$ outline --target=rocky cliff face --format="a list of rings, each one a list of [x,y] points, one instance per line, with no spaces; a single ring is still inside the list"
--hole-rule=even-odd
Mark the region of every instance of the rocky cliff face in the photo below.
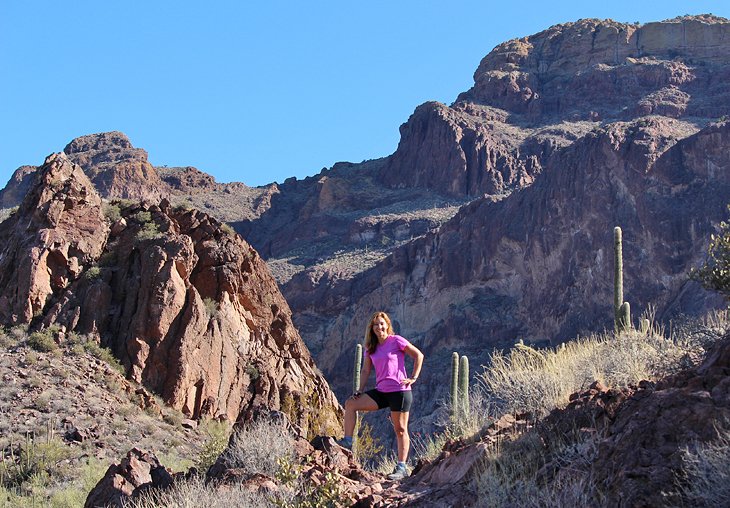
[[[127,369],[129,376],[161,394],[168,403],[191,417],[224,416],[233,422],[263,408],[279,408],[309,432],[334,431],[338,426],[338,405],[291,322],[290,312],[263,260],[245,241],[200,211],[172,208],[167,201],[152,206],[111,204],[102,210],[101,199],[80,167],[63,154],[53,154],[37,172],[36,182],[17,213],[1,225],[0,234],[4,246],[0,259],[0,320],[5,324],[31,323],[35,326],[59,325],[62,331],[98,335],[103,345],[111,348]]]
[[[730,53],[727,42],[730,26],[727,20],[711,16],[697,16],[641,25],[624,24],[608,20],[589,19],[555,26],[534,35],[500,44],[483,59],[474,75],[474,87],[459,96],[452,106],[429,102],[420,106],[402,127],[399,147],[382,173],[383,181],[392,186],[409,186],[413,184],[457,196],[474,196],[504,193],[531,183],[556,148],[566,146],[598,124],[654,114],[674,118],[717,119],[730,112],[728,90],[724,84],[730,76]]]
[[[636,316],[650,305],[656,306],[658,319],[665,322],[673,315],[699,313],[722,302],[687,280],[690,267],[700,263],[714,224],[723,219],[730,190],[729,156],[730,123],[715,124],[677,142],[686,125],[677,120],[654,117],[627,123],[618,123],[596,130],[551,158],[544,172],[533,185],[502,200],[479,199],[466,206],[436,232],[404,246],[375,267],[349,281],[329,280],[310,285],[305,277],[295,277],[284,290],[289,296],[304,336],[325,337],[319,364],[332,380],[346,377],[343,366],[350,363],[351,349],[374,309],[388,308],[402,334],[412,339],[432,357],[435,369],[443,368],[451,348],[470,353],[480,364],[494,347],[511,345],[519,338],[539,344],[554,344],[585,332],[612,328],[613,257],[611,232],[616,224],[624,229],[624,292]],[[446,394],[439,371],[426,374],[421,393]]]

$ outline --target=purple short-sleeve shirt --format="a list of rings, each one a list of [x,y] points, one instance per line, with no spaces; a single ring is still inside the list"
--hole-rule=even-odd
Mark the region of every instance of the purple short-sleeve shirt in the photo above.
[[[405,357],[404,350],[410,345],[409,341],[402,337],[397,335],[389,335],[382,344],[379,344],[375,352],[371,355],[366,349],[364,354],[366,358],[370,357],[375,368],[376,378],[376,389],[381,392],[390,392],[407,391],[411,390],[410,385],[404,386],[401,382],[408,377],[405,368]]]

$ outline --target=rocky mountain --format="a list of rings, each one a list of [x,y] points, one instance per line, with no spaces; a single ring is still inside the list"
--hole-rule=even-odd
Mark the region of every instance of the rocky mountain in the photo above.
[[[437,395],[442,390],[436,374],[453,348],[473,355],[478,364],[493,347],[507,346],[520,339],[539,344],[557,343],[580,334],[611,327],[611,230],[618,224],[625,230],[624,262],[627,297],[637,315],[651,306],[664,324],[680,314],[699,314],[719,303],[687,280],[686,273],[699,262],[714,224],[723,219],[728,198],[727,159],[723,153],[727,135],[729,53],[727,20],[706,14],[641,25],[591,19],[557,25],[535,35],[501,43],[482,60],[474,75],[474,86],[449,105],[431,102],[419,106],[401,129],[401,142],[393,155],[357,164],[341,163],[303,180],[292,179],[253,189],[241,184],[220,184],[194,168],[154,168],[148,189],[178,205],[199,207],[232,224],[266,259],[292,309],[293,321],[329,379],[345,394],[352,347],[372,310],[385,309],[394,316],[398,330],[424,348],[429,359],[423,390]],[[73,140],[65,150],[90,176],[103,175],[110,182],[117,165],[147,169],[145,153],[119,133],[104,133]],[[25,168],[17,174],[2,196],[19,196]],[[114,197],[115,185],[98,183],[104,197]]]
[[[223,417],[232,422],[245,418],[264,408],[278,408],[309,433],[338,429],[339,406],[291,321],[290,312],[263,260],[243,239],[202,212],[172,207],[165,199],[157,205],[115,203],[102,207],[102,200],[84,171],[65,154],[52,154],[35,174],[35,181],[16,213],[0,225],[1,250],[0,257],[0,322],[5,325],[29,324],[34,328],[59,327],[62,337],[72,332],[94,336],[120,359],[129,377],[161,395],[169,405],[190,417]]]
[[[611,328],[612,256],[611,230],[618,225],[624,229],[625,292],[637,316],[651,305],[663,323],[681,314],[699,314],[722,303],[687,280],[688,269],[700,263],[714,224],[724,219],[730,195],[727,152],[728,124],[720,118],[728,113],[724,75],[729,71],[728,21],[706,15],[638,26],[594,19],[559,25],[538,34],[497,46],[481,63],[475,75],[475,85],[451,106],[430,103],[419,107],[402,129],[401,144],[380,170],[382,179],[397,189],[410,183],[449,195],[478,196],[438,229],[399,247],[377,265],[346,280],[327,274],[317,278],[304,271],[282,286],[305,340],[318,341],[318,365],[345,391],[353,347],[373,310],[390,310],[402,334],[412,339],[427,352],[427,374],[421,394],[445,393],[439,376],[452,349],[470,353],[479,363],[492,348],[510,345],[519,339],[538,344],[554,344],[583,333]]]

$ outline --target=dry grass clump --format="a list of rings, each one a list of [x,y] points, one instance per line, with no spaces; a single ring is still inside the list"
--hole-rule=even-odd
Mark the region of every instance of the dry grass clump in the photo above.
[[[536,432],[530,432],[513,441],[505,441],[495,444],[482,465],[482,470],[475,477],[471,486],[483,506],[498,507],[553,507],[602,506],[590,474],[590,465],[597,452],[597,438],[593,435],[576,431],[571,435],[545,443]],[[555,466],[560,467],[558,474],[549,481],[547,477],[555,470]]]
[[[730,431],[721,431],[716,441],[710,443],[700,444],[693,450],[685,449],[683,455],[684,469],[682,473],[684,477],[680,489],[690,506],[703,506],[712,507],[727,506],[730,499]]]
[[[507,353],[494,352],[491,363],[478,377],[481,387],[501,412],[530,412],[539,417],[545,415],[555,408],[565,406],[571,394],[586,388],[594,381],[598,380],[610,387],[621,387],[635,384],[644,379],[653,380],[675,372],[693,358],[700,359],[703,350],[702,346],[688,335],[676,339],[666,338],[651,330],[647,335],[633,330],[618,336],[612,334],[594,335],[564,344],[556,349],[539,350],[520,344]]]
[[[250,491],[240,484],[235,484],[223,489],[217,489],[213,484],[206,484],[201,477],[194,477],[187,480],[176,482],[172,488],[165,490],[148,490],[140,496],[125,503],[125,507],[132,508],[197,508],[201,507],[212,508],[260,508],[276,506],[270,498]]]
[[[727,311],[713,313],[701,320],[683,320],[672,324],[670,338],[665,338],[663,329],[651,329],[645,334],[633,330],[618,336],[606,334],[587,337],[561,346],[556,349],[537,350],[520,343],[508,353],[494,352],[491,365],[479,376],[480,388],[487,399],[494,403],[498,414],[508,412],[531,412],[538,418],[567,403],[569,395],[597,380],[614,387],[623,387],[645,379],[658,379],[684,368],[697,365],[708,348],[725,335],[730,327]],[[472,487],[485,506],[551,507],[556,506],[605,506],[605,501],[591,476],[591,468],[601,437],[599,433],[575,428],[569,435],[544,437],[532,430],[517,438],[496,443],[484,463],[482,471],[475,476]],[[725,433],[716,443],[699,446],[693,451],[685,451],[685,469],[681,483],[683,492],[692,506],[725,506],[730,498],[730,433]]]
[[[237,430],[222,457],[227,467],[241,470],[249,475],[262,474],[272,477],[278,472],[282,461],[292,459],[294,454],[292,440],[293,436],[286,423],[281,419],[273,419],[261,418]]]

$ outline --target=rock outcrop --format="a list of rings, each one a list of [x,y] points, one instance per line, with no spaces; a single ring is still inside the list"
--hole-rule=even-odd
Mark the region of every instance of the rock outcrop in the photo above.
[[[291,322],[290,312],[263,260],[243,239],[200,211],[173,208],[164,200],[159,206],[112,204],[102,209],[101,199],[82,170],[64,154],[53,154],[39,170],[35,187],[30,191],[17,213],[1,225],[0,237],[4,246],[0,259],[0,321],[4,324],[30,323],[34,326],[59,326],[64,334],[73,331],[100,337],[102,345],[111,348],[126,368],[129,376],[163,396],[167,403],[192,417],[224,417],[234,422],[262,408],[280,409],[309,433],[337,430],[339,406]]]
[[[110,466],[105,475],[88,495],[84,507],[88,508],[105,507],[124,507],[124,501],[128,500],[135,492],[150,488],[163,489],[169,487],[173,482],[172,476],[152,453],[135,448],[128,452],[125,458],[118,464]]]
[[[28,323],[42,312],[53,295],[66,289],[71,282],[77,279],[102,254],[109,228],[102,214],[101,199],[91,183],[79,166],[72,165],[65,155],[55,154],[47,157],[43,171],[35,172],[33,185],[27,194],[18,211],[0,230],[0,242],[3,246],[0,258],[0,321],[7,324]]]
[[[730,77],[730,50],[727,41],[730,25],[726,19],[710,16],[694,16],[642,25],[625,24],[609,20],[588,19],[554,26],[540,33],[500,44],[483,59],[474,74],[474,87],[460,95],[452,106],[435,103],[422,104],[401,128],[401,139],[397,150],[382,173],[383,180],[390,186],[421,186],[455,196],[478,196],[482,194],[501,194],[531,183],[555,148],[566,146],[596,125],[614,121],[625,121],[651,114],[674,118],[717,119],[730,113],[730,95],[723,83]]]
[[[0,191],[0,208],[11,208],[19,205],[27,193],[31,185],[37,167],[25,165],[18,168],[12,175],[5,188]]]
[[[108,199],[117,198],[141,200],[155,203],[168,194],[157,171],[148,161],[147,151],[133,147],[127,136],[120,132],[108,132],[79,137],[70,142],[64,149],[70,160],[83,168],[100,194]]]
[[[683,505],[680,493],[674,487],[681,485],[684,450],[693,450],[699,444],[712,442],[729,429],[730,415],[730,336],[717,343],[701,366],[660,382],[655,387],[650,384],[630,395],[620,407],[608,430],[606,438],[601,441],[592,469],[598,489],[605,494],[608,505],[619,506],[638,506]]]

